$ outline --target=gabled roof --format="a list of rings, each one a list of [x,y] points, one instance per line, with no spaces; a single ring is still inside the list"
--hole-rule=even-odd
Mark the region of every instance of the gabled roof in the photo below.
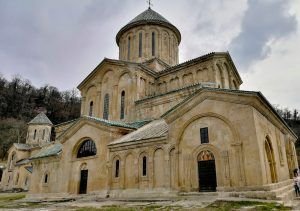
[[[154,77],[158,74],[157,73],[141,63],[132,62],[128,61],[118,60],[114,59],[104,58],[94,69],[77,87],[80,90],[84,85],[90,79],[97,73],[100,68],[106,64],[117,65],[122,66],[127,65],[131,65],[135,66],[139,68],[148,74]]]
[[[178,110],[186,104],[191,101],[196,97],[206,92],[219,92],[236,94],[238,96],[252,96],[257,97],[260,101],[270,113],[276,117],[278,121],[282,123],[289,132],[296,138],[297,138],[297,136],[294,132],[284,120],[276,111],[266,98],[265,98],[261,92],[250,91],[238,90],[229,89],[211,88],[203,87],[192,94],[178,104],[173,107],[164,113],[161,117],[162,118],[166,119],[173,114],[179,113],[178,112]],[[256,108],[255,105],[250,105]]]
[[[119,139],[116,140],[109,144],[107,145],[109,146],[130,142],[137,142],[143,140],[152,139],[157,138],[166,137],[168,133],[168,125],[163,118],[158,120],[155,120],[148,124],[140,128],[139,129],[124,136]]]
[[[67,134],[75,128],[77,128],[80,123],[84,120],[86,120],[97,123],[97,124],[109,127],[121,128],[126,130],[131,131],[136,129],[143,123],[137,124],[139,123],[127,123],[118,121],[108,120],[91,116],[88,116],[84,115],[77,119],[77,121],[64,131],[55,139],[58,140],[59,140],[63,142],[61,139]]]
[[[18,161],[17,161],[15,165],[18,166],[24,165],[29,163],[30,161],[30,160],[26,158],[27,159],[22,159]]]
[[[43,112],[42,112],[38,114],[35,118],[31,120],[28,124],[42,124],[53,125],[52,123],[48,118]]]
[[[228,60],[233,69],[234,73],[239,81],[240,85],[242,82],[242,80],[235,66],[229,53],[230,52],[212,52],[201,56],[187,61],[174,66],[172,66],[161,71],[158,74],[159,77],[162,76],[178,71],[182,69],[196,64],[197,63],[207,61],[212,59],[215,57],[226,57]]]
[[[120,29],[116,36],[116,41],[119,46],[119,40],[122,34],[126,31],[132,28],[137,26],[150,24],[161,25],[166,27],[173,31],[176,34],[178,41],[179,44],[181,40],[181,35],[179,30],[172,24],[166,19],[161,15],[153,10],[149,7],[149,8],[140,14],[130,21],[130,22]]]
[[[91,116],[86,116],[84,115],[80,118],[87,119],[100,123],[101,123],[108,126],[113,126],[127,128],[132,129],[136,129],[138,128],[134,125],[131,125],[123,122],[108,120],[104,119]]]
[[[13,146],[18,150],[24,151],[28,151],[33,147],[31,145],[20,143],[14,143]]]
[[[59,154],[62,150],[62,144],[58,143],[53,143],[55,144],[51,144],[43,147],[34,155],[29,158],[29,160],[31,160],[43,158],[53,156],[59,155]]]

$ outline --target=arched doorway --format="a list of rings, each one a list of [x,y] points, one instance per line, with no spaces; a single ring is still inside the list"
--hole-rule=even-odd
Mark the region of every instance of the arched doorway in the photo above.
[[[87,165],[85,164],[83,164],[80,169],[80,175],[79,190],[79,194],[86,194],[87,192],[88,175],[88,172]]]
[[[272,183],[276,183],[277,181],[276,165],[274,157],[273,149],[270,141],[267,137],[265,143],[265,152],[266,150],[267,160],[269,165],[269,169],[271,177],[271,181]]]
[[[198,172],[199,190],[200,192],[209,191],[216,191],[217,184],[216,179],[215,159],[213,154],[209,151],[207,150],[203,150],[205,151],[200,152],[197,159],[198,163]]]

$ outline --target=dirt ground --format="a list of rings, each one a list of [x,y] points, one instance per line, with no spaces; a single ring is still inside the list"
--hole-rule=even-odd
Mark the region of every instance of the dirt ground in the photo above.
[[[215,196],[204,196],[167,199],[106,199],[94,197],[61,198],[57,199],[37,200],[27,199],[23,193],[0,193],[0,210],[37,211],[71,210],[78,211],[96,211],[100,210],[107,211],[140,211],[163,210],[167,211],[176,210],[194,210],[207,211],[255,210],[300,210],[300,200],[294,200],[291,204],[284,206],[276,201],[255,200],[235,198],[220,199]]]

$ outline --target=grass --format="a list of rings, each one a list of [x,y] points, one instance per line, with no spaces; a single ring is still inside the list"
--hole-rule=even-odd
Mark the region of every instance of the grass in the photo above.
[[[0,194],[0,208],[5,208],[9,209],[14,208],[35,208],[43,206],[39,203],[35,203],[27,202],[21,203],[16,200],[19,200],[25,198],[25,194],[19,193],[13,193],[9,194]]]
[[[280,204],[274,203],[257,202],[253,201],[217,201],[212,204],[203,209],[203,210],[214,211],[225,211],[236,210],[242,208],[248,208],[248,210],[262,211],[266,211],[287,210],[291,210],[291,208],[290,207],[286,207]]]
[[[25,194],[8,194],[2,195],[1,193],[0,198],[0,202],[7,201],[5,202],[13,201],[25,198]]]
[[[120,205],[116,205],[104,206],[100,208],[90,207],[83,207],[75,209],[78,211],[147,211],[158,210],[162,211],[181,210],[191,210],[214,211],[224,211],[239,210],[246,207],[250,211],[276,211],[283,210],[287,211],[292,209],[290,207],[286,207],[280,204],[276,203],[271,203],[251,201],[217,201],[209,205],[204,208],[196,207],[192,207],[186,208],[179,206],[172,206],[172,203],[163,205],[161,204],[153,204],[153,203],[142,206],[142,205],[132,205],[127,206],[126,204]],[[4,209],[31,208],[49,208],[54,205],[51,203],[43,203],[23,202],[17,201],[26,197],[24,196],[26,195],[19,193],[13,194],[0,194],[0,208]],[[75,208],[73,206],[72,210]]]

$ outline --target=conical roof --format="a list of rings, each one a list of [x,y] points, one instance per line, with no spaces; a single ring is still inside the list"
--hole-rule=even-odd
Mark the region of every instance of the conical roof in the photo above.
[[[42,112],[38,114],[35,118],[31,120],[28,124],[44,124],[53,125],[52,123],[48,118],[43,112]]]
[[[141,25],[152,24],[157,25],[161,25],[166,27],[173,31],[176,34],[178,41],[179,44],[181,40],[181,35],[179,30],[172,24],[166,19],[161,15],[153,10],[149,7],[149,8],[137,16],[133,19],[126,25],[120,29],[121,30],[117,33],[116,40],[116,41],[119,46],[119,40],[122,34],[126,31],[134,27]]]

